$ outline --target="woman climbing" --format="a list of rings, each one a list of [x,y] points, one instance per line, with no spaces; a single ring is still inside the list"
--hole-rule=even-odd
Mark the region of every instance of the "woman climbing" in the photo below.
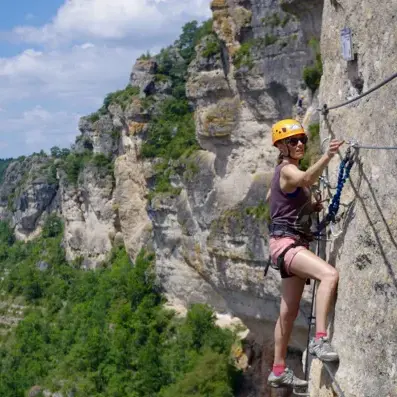
[[[329,162],[344,142],[336,140],[331,140],[327,152],[314,164],[305,171],[299,169],[299,161],[303,158],[307,136],[301,124],[297,120],[287,119],[276,123],[272,129],[272,137],[273,143],[280,151],[279,159],[268,195],[270,202],[271,219],[270,234],[270,253],[273,263],[279,267],[282,279],[282,292],[280,314],[275,329],[275,352],[273,369],[268,378],[268,384],[272,387],[285,387],[306,386],[307,382],[296,377],[291,369],[286,367],[287,348],[293,325],[298,313],[300,302],[306,279],[311,278],[321,281],[316,296],[316,336],[310,341],[309,352],[324,361],[338,361],[338,356],[332,347],[327,337],[326,319],[338,282],[338,274],[337,270],[309,250],[309,242],[314,239],[311,230],[311,214],[322,209],[321,202],[312,201],[309,187],[315,184]]]

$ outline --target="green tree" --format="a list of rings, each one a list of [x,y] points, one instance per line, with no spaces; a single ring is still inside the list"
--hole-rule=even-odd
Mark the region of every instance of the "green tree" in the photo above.
[[[47,238],[48,237],[55,237],[61,234],[63,230],[63,223],[61,219],[55,214],[53,213],[48,216],[43,226],[43,232],[42,230],[43,237]]]
[[[192,21],[185,24],[182,28],[182,34],[180,35],[178,43],[182,57],[189,63],[193,59],[194,53],[194,48],[198,41],[199,36],[198,35],[199,30],[197,21]]]
[[[50,152],[52,157],[57,158],[59,158],[61,155],[61,149],[59,147],[55,146],[53,147],[51,147]]]
[[[160,392],[160,397],[233,397],[233,390],[231,386],[233,382],[233,372],[230,368],[226,358],[218,353],[206,351],[203,356],[199,358],[196,364],[192,370],[185,374],[174,384],[164,389]]]

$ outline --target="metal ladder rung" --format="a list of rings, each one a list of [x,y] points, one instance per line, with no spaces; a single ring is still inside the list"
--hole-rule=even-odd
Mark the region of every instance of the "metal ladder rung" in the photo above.
[[[298,390],[293,389],[293,394],[299,396],[310,396],[310,393],[308,391],[304,392],[296,391]]]

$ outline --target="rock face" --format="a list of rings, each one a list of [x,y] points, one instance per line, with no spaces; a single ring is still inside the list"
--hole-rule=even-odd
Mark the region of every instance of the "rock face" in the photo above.
[[[116,233],[116,217],[113,202],[113,176],[108,174],[102,175],[100,171],[95,167],[85,167],[80,177],[80,182],[77,187],[68,185],[63,183],[60,190],[62,207],[62,214],[65,224],[65,247],[68,260],[73,260],[78,258],[83,260],[82,265],[86,268],[92,268],[105,259],[107,254],[111,250],[114,237]]]
[[[3,183],[0,187],[0,214],[1,218],[9,220],[11,224],[15,229],[15,234],[17,238],[25,240],[36,236],[40,231],[40,227],[46,214],[56,210],[59,205],[58,186],[58,182],[51,171],[51,160],[46,156],[34,155],[27,158],[22,158],[11,163],[5,174]]]
[[[329,245],[329,257],[341,274],[332,330],[334,346],[339,350],[341,361],[336,377],[346,396],[397,396],[397,335],[395,331],[397,323],[397,267],[395,259],[397,252],[396,238],[397,232],[395,200],[391,199],[397,191],[395,177],[397,170],[394,151],[361,149],[358,153],[358,159],[352,170],[351,179],[342,195],[342,201],[351,206],[349,211],[345,211],[343,234]],[[324,69],[320,90],[320,102],[331,106],[345,101],[367,90],[396,72],[397,46],[395,31],[389,27],[395,26],[397,1],[375,2],[368,0],[360,2],[325,2],[321,43]],[[329,134],[348,140],[356,139],[363,145],[397,146],[397,136],[395,132],[396,116],[397,81],[396,80],[353,104],[330,112],[321,125],[321,137],[326,138]],[[352,28],[354,61],[344,61],[341,53],[340,30],[346,27]],[[329,168],[332,184],[337,180],[337,160]],[[328,396],[330,387],[326,387],[318,396]],[[340,152],[344,156],[346,145]]]
[[[140,59],[133,68],[130,78],[130,89],[103,107],[99,113],[80,119],[80,134],[74,147],[75,157],[89,155],[90,159],[78,173],[78,178],[72,183],[63,170],[54,175],[51,161],[44,156],[34,156],[10,164],[0,191],[0,218],[11,220],[18,238],[30,238],[38,234],[46,214],[56,210],[65,220],[65,247],[69,260],[79,259],[86,268],[98,267],[115,244],[124,243],[132,259],[144,245],[150,244],[156,253],[157,274],[168,297],[174,304],[209,303],[219,312],[227,312],[241,318],[255,336],[251,346],[265,345],[262,354],[253,347],[250,352],[258,359],[251,374],[258,384],[254,395],[267,396],[271,392],[263,385],[272,359],[273,326],[279,310],[279,276],[272,270],[265,279],[262,272],[268,258],[267,237],[267,209],[264,201],[276,159],[276,150],[271,146],[270,127],[277,119],[296,116],[296,101],[303,94],[306,113],[301,119],[305,126],[319,119],[318,104],[335,104],[355,96],[393,73],[397,58],[397,43],[391,27],[395,25],[396,0],[375,4],[370,0],[347,2],[308,0],[212,0],[214,36],[204,37],[197,46],[197,57],[190,63],[186,91],[190,104],[195,110],[196,136],[200,146],[189,159],[189,171],[171,177],[172,193],[149,194],[158,159],[146,160],[141,155],[142,144],[150,132],[148,125],[156,110],[156,104],[173,93],[172,79],[160,73],[155,59]],[[397,341],[394,329],[397,323],[396,238],[396,209],[392,199],[397,171],[392,151],[379,152],[362,149],[343,194],[344,232],[327,246],[328,257],[341,273],[337,302],[330,333],[342,359],[336,377],[347,397],[397,396]],[[395,81],[358,102],[332,112],[321,123],[321,138],[334,134],[345,139],[356,139],[365,144],[397,145],[395,129],[397,86]],[[324,72],[319,95],[304,84],[302,77],[304,68],[313,64],[316,57],[315,44],[320,37]],[[317,362],[312,361],[312,396],[333,396],[331,383]],[[354,61],[346,62],[341,57],[339,30],[346,26],[352,27]],[[300,314],[292,338],[292,346],[302,352],[306,346],[306,321]],[[329,167],[331,186],[336,183],[337,163],[336,159]],[[170,48],[167,56],[174,62],[184,62],[177,50]],[[310,294],[306,290],[301,311],[308,314]],[[102,167],[105,159],[112,160],[112,173]],[[299,361],[299,354],[290,354],[292,364]]]

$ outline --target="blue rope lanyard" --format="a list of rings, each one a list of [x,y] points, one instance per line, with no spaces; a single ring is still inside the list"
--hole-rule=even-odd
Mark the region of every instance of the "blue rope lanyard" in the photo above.
[[[334,195],[328,208],[327,214],[317,227],[317,231],[313,234],[317,235],[331,222],[336,222],[336,216],[339,210],[341,194],[345,183],[348,178],[349,178],[351,169],[354,163],[354,154],[351,150],[351,147],[349,147],[346,152],[345,156],[341,162],[339,167],[338,180],[336,191]]]
[[[351,169],[354,163],[354,157],[351,153],[351,148],[349,147],[346,152],[344,159],[341,162],[339,168],[338,181],[336,191],[328,208],[328,212],[326,217],[328,222],[335,222],[337,214],[339,210],[341,194],[345,183],[348,178],[349,178]]]

